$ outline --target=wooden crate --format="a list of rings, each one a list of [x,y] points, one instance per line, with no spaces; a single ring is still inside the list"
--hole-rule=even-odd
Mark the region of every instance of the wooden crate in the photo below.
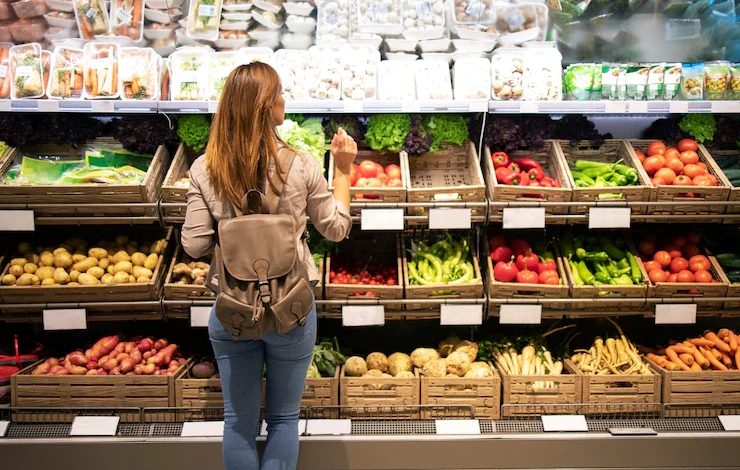
[[[513,375],[502,373],[503,392],[502,405],[513,405],[502,407],[502,417],[531,416],[538,416],[544,414],[551,414],[556,405],[564,405],[568,408],[582,402],[581,394],[582,392],[581,377],[574,374],[548,375]],[[532,386],[537,382],[553,382],[553,388],[539,388],[535,390]],[[576,410],[572,409],[571,413]]]
[[[142,184],[98,184],[62,185],[33,185],[29,184],[13,185],[0,184],[0,199],[6,204],[63,204],[67,207],[43,208],[34,208],[35,216],[68,216],[72,215],[87,216],[107,215],[156,216],[156,208],[136,208],[126,204],[156,202],[159,197],[160,191],[170,160],[169,154],[164,146],[159,146],[153,157]],[[94,146],[104,146],[108,148],[122,148],[121,144],[112,138],[100,138],[76,149],[68,146],[46,145],[29,148],[29,151],[41,154],[56,154],[74,156],[84,155],[84,148]],[[21,159],[23,153],[17,149],[9,149],[0,159],[0,181],[5,179],[11,166]],[[106,207],[88,209],[83,204],[106,204]]]
[[[572,309],[594,309],[593,303],[585,302],[579,302],[575,299],[613,299],[626,298],[630,299],[652,297],[654,293],[654,287],[650,282],[646,271],[636,248],[628,236],[624,235],[627,246],[626,250],[630,251],[634,255],[641,272],[643,280],[642,285],[613,285],[605,284],[600,286],[584,285],[575,285],[574,280],[574,275],[566,257],[559,258],[567,275],[573,301],[570,307]],[[637,302],[627,302],[623,303],[607,303],[598,306],[598,310],[610,311],[643,310],[646,304]]]
[[[566,140],[559,140],[554,143],[565,168],[570,168],[570,164],[575,164],[575,160],[583,160],[602,163],[615,163],[621,159],[623,164],[636,169],[638,174],[638,184],[631,186],[624,186],[613,188],[578,188],[570,171],[565,172],[572,191],[572,202],[589,202],[600,201],[600,194],[621,193],[623,198],[617,199],[607,199],[607,201],[642,202],[649,202],[651,193],[650,182],[639,160],[622,140],[610,139],[599,145],[594,145],[588,141],[581,141],[575,147]],[[571,206],[570,214],[588,214],[589,210],[588,206]],[[647,212],[647,206],[632,207],[632,213],[643,214]]]
[[[330,252],[326,254],[325,286],[325,295],[327,300],[371,299],[374,297],[362,296],[355,296],[354,292],[362,292],[371,291],[377,293],[376,299],[403,299],[403,275],[404,269],[402,264],[401,239],[397,236],[384,237],[357,239],[342,243],[338,248],[339,252]],[[378,285],[342,284],[332,283],[330,277],[332,266],[332,259],[340,256],[364,260],[368,260],[372,253],[380,255],[388,261],[389,266],[392,262],[396,266],[398,278],[396,286]],[[402,303],[384,304],[384,309],[397,311],[402,309]],[[341,306],[327,306],[327,311],[338,311]],[[347,249],[342,253],[343,248]]]
[[[185,176],[185,174],[199,156],[200,155],[182,142],[178,148],[164,179],[161,197],[163,203],[175,203],[186,204],[189,186],[184,187],[174,185],[179,179]],[[163,208],[163,215],[166,217],[185,217],[186,207],[181,208]]]
[[[723,159],[740,156],[740,149],[730,150],[718,150],[709,144],[705,145],[701,144],[699,146],[705,153],[710,155],[715,161],[719,170],[718,177],[722,183],[730,189],[728,201],[740,201],[740,187],[735,187],[725,175],[723,170],[719,167]],[[740,206],[727,206],[726,213],[733,214],[740,213]]]
[[[721,214],[725,212],[726,206],[711,203],[725,201],[729,198],[730,189],[723,181],[721,171],[704,147],[699,147],[698,152],[699,160],[707,165],[709,172],[719,180],[719,186],[713,187],[706,187],[675,185],[670,185],[655,187],[650,183],[651,189],[651,201],[662,202],[674,202],[669,206],[651,206],[648,213],[663,215],[696,215]],[[647,147],[655,140],[624,140],[628,147],[630,154],[634,155],[634,149],[642,150],[647,156]],[[682,219],[682,222],[713,223],[720,223],[722,218],[715,219]],[[703,201],[706,205],[695,206],[681,205],[681,202],[696,202]],[[692,193],[696,197],[686,197],[686,193]],[[639,169],[647,177],[641,165]],[[667,142],[666,146],[676,146],[671,143]]]
[[[533,188],[529,188],[522,186],[511,186],[498,183],[495,175],[490,148],[486,147],[484,151],[483,162],[489,198],[494,202],[541,202],[562,203],[571,201],[572,191],[567,177],[568,171],[558,154],[555,141],[547,140],[544,148],[534,151],[517,150],[508,154],[511,159],[530,157],[538,161],[542,166],[546,174],[559,182],[560,188]],[[545,211],[547,215],[557,215],[568,214],[569,207],[555,205],[546,207]],[[503,216],[503,207],[491,207],[490,216],[499,218]],[[565,223],[564,219],[551,223]]]
[[[405,203],[409,186],[407,165],[408,161],[405,153],[397,154],[392,154],[388,153],[384,154],[370,150],[360,149],[354,162],[359,165],[363,160],[370,160],[374,162],[379,163],[385,167],[390,164],[397,164],[401,169],[403,187],[390,187],[370,188],[350,187],[351,202],[361,202],[371,204],[374,202],[395,203]],[[333,155],[329,152],[329,166],[328,173],[329,191],[333,191],[334,169],[335,164]],[[351,209],[352,216],[358,216],[362,213],[360,208]]]
[[[408,299],[406,306],[406,310],[424,310],[429,308],[427,304],[409,302],[414,299],[479,299],[483,297],[483,282],[481,273],[479,260],[474,249],[471,251],[473,268],[478,281],[465,284],[452,285],[446,284],[411,285],[408,270],[408,253],[401,257],[402,261],[405,284],[406,299]],[[437,232],[428,232],[424,239],[425,241],[432,243],[444,235]],[[404,240],[403,245],[406,249],[406,241]]]
[[[564,366],[569,373],[580,376],[582,390],[581,395],[583,405],[609,405],[610,412],[627,413],[645,411],[644,407],[640,405],[661,403],[661,377],[659,373],[651,368],[653,374],[649,375],[632,374],[628,375],[586,375],[569,359],[565,359]],[[597,411],[598,407],[584,406],[583,413],[589,413],[589,410]]]
[[[427,377],[421,376],[421,406],[472,406],[477,419],[499,419],[501,408],[501,379],[497,370],[492,368],[493,376],[488,378],[440,377]],[[444,411],[437,412],[434,408],[422,409],[421,419],[437,419],[444,418]]]
[[[685,298],[690,302],[692,298],[711,297],[725,297],[728,289],[729,285],[723,278],[719,264],[714,256],[708,256],[710,263],[712,276],[719,282],[713,283],[700,283],[696,282],[688,283],[672,283],[666,282],[650,283],[652,290],[654,296],[660,298]],[[717,302],[709,302],[700,304],[700,309],[720,309],[723,304],[722,300]]]
[[[416,156],[407,156],[407,170],[406,181],[411,182],[407,194],[408,203],[421,203],[447,201],[456,202],[486,202],[486,189],[478,155],[473,143],[469,141],[465,145],[450,150]],[[411,216],[419,216],[428,215],[428,208],[416,207],[409,207],[407,213]],[[477,217],[482,217],[486,215],[486,207],[472,207],[470,216]]]
[[[391,416],[396,419],[419,419],[420,391],[420,379],[418,375],[413,378],[385,378],[381,377],[377,378],[350,377],[345,375],[345,367],[342,366],[340,376],[340,401],[343,417],[361,418],[365,416],[371,418],[383,415]]]
[[[164,283],[164,300],[202,300],[209,297],[214,297],[213,292],[204,285],[184,284],[178,284],[174,282],[172,278],[173,274],[174,266],[184,260],[182,247],[178,244],[168,268]]]
[[[727,285],[727,290],[725,294],[726,298],[740,297],[740,284],[731,282],[725,273],[723,268],[717,263],[718,268],[721,282]],[[722,304],[722,308],[727,309],[734,309],[740,307],[740,302],[736,301],[726,301]],[[712,258],[716,261],[716,258]]]

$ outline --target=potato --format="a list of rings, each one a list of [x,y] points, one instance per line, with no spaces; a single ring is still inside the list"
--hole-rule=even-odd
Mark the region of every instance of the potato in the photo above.
[[[144,266],[146,268],[153,271],[156,267],[157,263],[159,259],[159,255],[156,253],[151,253],[146,259]]]
[[[34,275],[26,273],[25,273],[21,275],[21,276],[17,278],[16,285],[21,286],[27,286],[32,285],[32,283]]]
[[[128,244],[129,244],[130,241],[128,236],[124,235],[120,235],[115,237],[115,244],[124,246]]]
[[[100,278],[101,284],[111,284],[113,279],[113,275],[109,274],[110,273],[106,273]]]
[[[22,265],[15,265],[10,267],[8,271],[8,272],[16,277],[18,277],[22,275],[25,272]]]
[[[113,264],[109,264],[106,270],[106,272],[112,275],[116,274],[115,273],[114,269],[114,265]]]
[[[105,274],[105,270],[97,266],[95,266],[91,268],[85,273],[92,275],[98,279],[99,279]]]
[[[81,274],[80,272],[76,270],[73,270],[69,272],[70,280],[70,282],[77,282],[78,280],[79,275]]]
[[[165,246],[165,240],[161,239],[151,244],[150,249],[150,253],[160,254],[163,250]]]
[[[38,267],[36,264],[32,263],[28,263],[23,266],[24,270],[24,272],[31,274],[33,274],[37,271]]]
[[[115,264],[113,268],[114,274],[122,271],[128,273],[129,275],[132,271],[133,267],[130,261],[120,261]]]
[[[25,255],[27,253],[33,249],[31,248],[33,248],[31,244],[27,242],[21,242],[18,246],[17,250],[21,255]]]
[[[105,270],[106,269],[107,269],[110,264],[110,262],[108,258],[102,258],[104,259],[100,259],[98,263],[98,266]]]
[[[72,255],[72,259],[73,263],[77,263],[85,260],[88,257],[84,254],[80,253],[76,253]]]
[[[63,251],[65,252],[58,253],[53,256],[53,265],[58,268],[66,268],[70,267],[73,263],[73,256],[68,253],[69,252]]]
[[[95,248],[91,248],[88,252],[88,256],[96,258],[99,260],[101,260],[108,257],[108,253],[105,249],[97,247],[93,247]]]
[[[123,261],[130,261],[131,259],[128,253],[124,251],[119,251],[113,256],[113,260],[112,260],[114,264]]]
[[[82,285],[95,285],[100,283],[100,282],[97,278],[90,274],[85,273],[81,273],[78,278],[78,282]]]
[[[119,284],[128,283],[129,281],[129,274],[124,271],[118,271],[113,277],[111,282],[114,284]]]
[[[54,271],[53,278],[55,282],[61,285],[67,284],[70,280],[70,275],[66,272],[64,268],[59,267]]]
[[[52,254],[55,255],[56,255],[62,252],[67,252],[67,248],[61,246],[53,250]]]
[[[22,266],[23,266],[28,263],[28,260],[24,258],[14,258],[16,259],[12,259],[10,263],[11,266],[17,266],[15,265]]]
[[[16,276],[12,274],[6,274],[2,279],[2,284],[5,285],[15,285],[17,280]]]
[[[77,282],[70,282],[66,285],[69,286],[78,286],[81,285]]]
[[[52,278],[54,274],[55,268],[50,266],[42,266],[44,267],[39,267],[34,274],[35,274],[40,278],[42,282],[46,279],[48,278]]]
[[[138,246],[137,246],[130,244],[125,247],[125,249],[126,253],[130,256],[131,256],[137,252],[138,252]]]
[[[147,257],[146,255],[140,252],[135,252],[131,257],[131,261],[134,266],[141,266],[143,267]]]
[[[40,254],[40,264],[43,266],[53,266],[54,262],[54,255],[47,251]]]
[[[142,277],[146,277],[151,278],[152,276],[152,271],[149,269],[139,266],[134,266],[133,269],[132,274],[137,278]]]
[[[135,277],[131,274],[130,273],[128,282],[131,283],[136,283],[136,277]]]
[[[136,283],[148,283],[152,280],[150,278],[145,276],[141,276],[136,279]]]
[[[56,283],[53,278],[49,277],[42,280],[41,285],[55,285]]]
[[[74,264],[72,267],[73,270],[76,270],[82,273],[86,272],[86,271],[92,267],[97,266],[98,262],[97,258],[88,257],[84,260]]]
[[[25,255],[25,259],[30,263],[32,263],[38,265],[39,261],[39,256],[36,254],[32,253],[28,253]]]

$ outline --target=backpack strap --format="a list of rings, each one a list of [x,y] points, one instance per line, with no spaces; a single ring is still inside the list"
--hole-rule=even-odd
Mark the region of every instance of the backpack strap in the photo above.
[[[289,174],[296,156],[295,152],[285,146],[279,147],[277,158],[276,173],[278,165],[283,170],[282,179],[287,180]],[[268,214],[276,214],[280,196],[273,191],[268,182],[266,190],[267,207],[269,211]],[[273,182],[277,193],[282,194],[284,184],[280,177],[277,177]],[[264,200],[263,202],[263,209],[264,207]]]

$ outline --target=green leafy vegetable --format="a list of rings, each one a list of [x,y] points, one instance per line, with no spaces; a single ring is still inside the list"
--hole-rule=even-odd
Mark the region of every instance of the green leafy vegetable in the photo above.
[[[202,151],[206,146],[208,141],[210,130],[210,123],[203,115],[187,115],[178,119],[178,128],[177,133],[181,140],[189,147],[198,152]]]
[[[429,152],[434,152],[445,149],[451,146],[460,146],[467,142],[469,135],[468,125],[466,120],[462,115],[450,114],[438,114],[425,117],[424,122],[424,127],[427,132],[433,136],[433,141]]]
[[[324,134],[324,130],[320,119],[314,118],[304,120],[300,125],[296,122],[288,119],[284,120],[283,124],[278,127],[278,133],[285,142],[296,149],[310,154],[319,164],[323,170],[324,164],[324,158],[326,150],[326,144]]]
[[[381,152],[399,152],[404,144],[407,135],[411,126],[411,119],[409,115],[405,114],[381,114],[372,116],[368,121],[365,136],[365,140],[371,149]]]
[[[336,372],[337,367],[345,363],[346,359],[339,351],[339,345],[335,336],[333,340],[327,339],[322,339],[314,347],[312,357],[312,361],[307,374],[307,378],[334,377]]]
[[[313,227],[310,227],[308,231],[308,237],[307,241],[315,264],[318,268],[321,262],[325,257],[328,252],[336,250],[337,244],[328,240],[321,236],[317,230]]]
[[[693,136],[697,142],[702,143],[713,139],[716,129],[716,122],[714,116],[711,114],[686,114],[681,120],[678,127],[683,131]]]

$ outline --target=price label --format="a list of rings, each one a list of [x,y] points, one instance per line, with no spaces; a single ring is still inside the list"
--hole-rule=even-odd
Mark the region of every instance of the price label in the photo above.
[[[636,101],[634,102],[630,102],[629,105],[629,113],[647,114],[648,110],[648,103],[645,101]]]
[[[511,305],[505,304],[500,306],[499,321],[500,324],[541,324],[542,305]]]
[[[542,415],[541,419],[543,426],[543,430],[546,432],[588,432],[588,428],[585,416],[581,415]]]
[[[192,306],[190,309],[190,326],[197,328],[204,327],[208,327],[209,320],[212,307],[204,306]]]
[[[78,416],[74,418],[69,435],[74,437],[91,436],[115,436],[120,419],[119,417],[97,416]]]
[[[719,419],[725,431],[740,431],[740,415],[719,415]]]
[[[611,207],[589,207],[589,229],[603,229],[626,228],[630,228],[631,220],[631,208]]]
[[[711,104],[711,109],[712,113],[736,113],[740,112],[740,105],[733,101],[713,101]]]
[[[444,304],[441,307],[440,325],[444,326],[463,325],[481,325],[483,320],[482,309],[482,305]]]
[[[4,437],[6,436],[9,425],[9,421],[0,421],[0,437]]]
[[[209,101],[208,104],[208,111],[210,114],[214,114],[217,112],[219,103],[218,101]]]
[[[518,104],[520,105],[519,109],[520,113],[535,114],[539,112],[539,103],[535,101],[523,101]]]
[[[488,101],[483,101],[477,100],[479,101],[471,101],[469,104],[469,112],[487,112],[488,110],[489,105]]]
[[[5,78],[7,74],[8,70],[8,66],[6,65],[0,65],[0,78]]]
[[[388,230],[399,231],[404,229],[404,209],[362,209],[361,214],[361,230]]]
[[[620,114],[625,112],[625,103],[621,101],[605,101],[605,113],[612,114]]]
[[[298,434],[301,435],[305,433],[306,427],[306,420],[304,419],[300,419],[298,423]],[[268,433],[267,428],[268,428],[267,424],[265,420],[263,420],[261,426],[260,436],[267,436]]]
[[[343,326],[349,327],[370,326],[381,326],[385,324],[384,310],[384,306],[380,305],[369,305],[365,306],[342,306],[342,318]]]
[[[0,210],[0,231],[35,231],[34,212],[31,210]]]
[[[45,331],[74,330],[84,330],[87,328],[86,319],[86,310],[84,309],[61,309],[43,310],[43,326]]]
[[[344,105],[344,112],[349,113],[363,113],[363,101],[347,100],[343,101]]]
[[[481,434],[479,421],[476,419],[447,419],[443,420],[435,420],[435,429],[437,435],[477,435]]]
[[[630,428],[609,428],[610,434],[614,436],[650,436],[657,435],[657,433],[654,429],[647,427],[642,428],[638,427],[632,427]]]
[[[0,112],[10,112],[12,108],[12,103],[10,100],[6,99],[4,100],[0,100]]]
[[[696,320],[697,304],[658,304],[655,309],[655,324],[695,324]]]
[[[115,15],[121,22],[123,24],[130,25],[132,21],[132,14],[122,8],[118,8],[115,14]]]
[[[216,6],[214,5],[210,5],[200,4],[198,10],[198,16],[211,17],[215,17],[217,12]]]
[[[407,101],[402,101],[401,104],[401,111],[405,113],[416,113],[420,112],[420,105],[419,101],[414,100],[411,100]]]
[[[689,109],[689,101],[669,101],[669,113],[674,114],[684,114],[688,113]]]
[[[33,67],[29,65],[25,65],[21,66],[17,66],[15,70],[15,77],[17,78],[21,78],[30,77],[33,72]]]
[[[107,69],[111,67],[111,59],[109,58],[102,58],[98,59],[94,59],[90,60],[90,69],[95,70],[103,69]]]
[[[429,208],[429,229],[471,229],[471,209],[463,208]]]
[[[91,108],[92,112],[97,113],[110,113],[114,112],[114,102],[109,100],[92,100],[91,103]]]
[[[60,107],[58,101],[49,99],[47,100],[38,100],[38,112],[58,112]]]
[[[351,434],[351,420],[347,419],[313,419],[307,420],[306,427],[306,433],[310,435],[347,435]]]
[[[222,437],[224,433],[224,421],[207,421],[205,422],[184,422],[181,433],[181,437]]]
[[[535,207],[531,208],[503,208],[503,229],[541,229],[545,228],[545,208],[541,207]]]

